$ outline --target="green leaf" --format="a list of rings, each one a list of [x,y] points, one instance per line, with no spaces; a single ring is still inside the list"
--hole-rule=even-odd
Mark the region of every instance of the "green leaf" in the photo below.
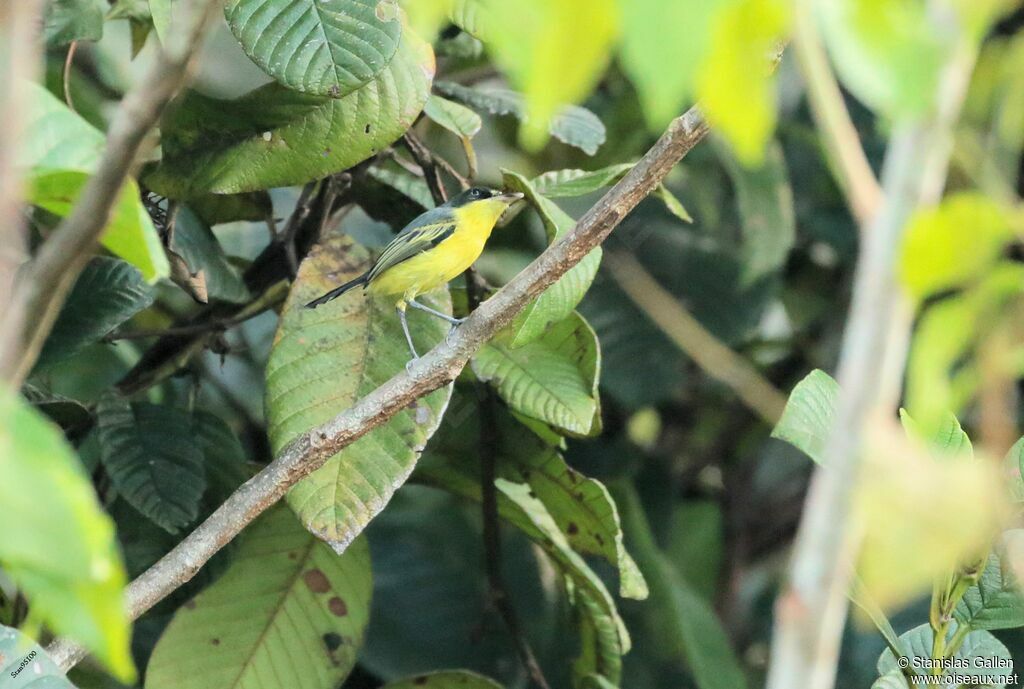
[[[908,226],[903,243],[900,264],[901,281],[913,298],[919,301],[938,292],[961,286],[984,276],[1000,256],[1005,244],[1014,238],[1007,217],[996,203],[978,193],[962,192],[948,197],[937,207],[919,211]]]
[[[767,145],[763,162],[758,167],[744,167],[727,152],[723,152],[723,158],[735,189],[742,224],[743,238],[742,254],[744,262],[742,280],[747,285],[765,276],[778,272],[784,267],[790,250],[796,240],[796,225],[793,196],[782,148],[776,141]]]
[[[153,288],[146,283],[138,270],[124,261],[107,257],[93,257],[75,283],[61,310],[50,334],[44,343],[36,366],[41,369],[51,364],[71,357],[110,333],[118,326],[152,304],[155,296]]]
[[[946,459],[964,456],[973,457],[973,447],[969,438],[962,428],[956,416],[950,412],[946,413],[938,426],[930,433],[921,428],[905,409],[900,409],[900,416],[902,425],[907,433],[916,437],[927,444],[933,455],[938,459]]]
[[[680,114],[687,101],[693,95],[697,72],[710,46],[713,21],[727,4],[728,0],[704,0],[700,2],[688,2],[684,0],[619,0],[622,15],[623,35],[620,57],[624,71],[636,87],[643,112],[650,131],[660,133],[671,120]],[[687,40],[666,40],[665,29],[670,26],[687,26]]]
[[[675,505],[669,518],[668,539],[664,549],[666,560],[692,588],[707,600],[713,601],[718,590],[725,538],[722,508],[716,500],[688,500]]]
[[[989,555],[986,566],[977,584],[969,588],[955,609],[954,615],[959,624],[967,625],[974,629],[990,630],[1015,628],[1024,626],[1024,594],[1011,567],[1004,566],[1002,554],[995,552]]]
[[[971,685],[972,687],[1001,689],[1007,685],[995,679],[1010,674],[1012,665],[1011,657],[1005,646],[988,631],[973,631],[968,633],[960,647],[949,662],[960,664],[955,666],[970,670],[953,670],[958,674],[969,674],[991,680]],[[930,625],[926,623],[918,626],[900,636],[902,647],[908,652],[909,669],[925,674],[930,671],[931,654],[934,635]],[[901,669],[891,650],[887,649],[881,654],[877,663],[878,672],[882,676]],[[990,666],[1005,663],[1003,667]],[[986,661],[976,663],[974,659]]]
[[[773,133],[777,119],[774,82],[770,73],[771,61],[787,31],[789,5],[781,0],[739,0],[725,6],[716,19],[712,33],[710,49],[702,64],[697,84],[697,95],[708,121],[729,143],[740,161],[745,165],[756,166],[763,162],[765,149]]]
[[[938,73],[949,47],[950,33],[932,22],[925,3],[900,0],[837,0],[816,6],[820,29],[839,76],[850,91],[871,108],[892,118],[901,118],[921,114],[933,106],[938,82]]]
[[[28,169],[28,201],[60,216],[67,216],[90,176],[97,167],[105,145],[105,136],[67,107],[43,87],[33,84],[29,101],[27,122],[31,123],[18,154],[18,164]],[[169,274],[169,266],[155,229],[141,201],[138,187],[134,180],[127,180],[100,241],[107,249],[138,267],[147,281],[152,282]]]
[[[287,2],[276,0],[229,0],[224,7],[230,28],[249,57],[266,72],[284,86],[300,92],[340,98],[364,86],[384,70],[396,52],[403,31],[396,0],[302,0]]]
[[[317,246],[303,262],[281,315],[281,321],[266,369],[268,433],[275,456],[295,437],[330,419],[404,369],[409,355],[392,298],[375,298],[359,289],[314,310],[305,308],[304,304],[335,286],[365,272],[370,266],[370,253],[345,236],[329,238]],[[451,391],[447,388],[428,395],[328,460],[325,465],[295,485],[288,494],[288,501],[308,529],[341,552],[383,507],[412,471],[418,455],[439,423]],[[410,312],[409,320],[413,338],[421,352],[444,340],[448,325],[426,313]],[[427,303],[447,313],[451,310],[449,294],[443,288],[427,295]]]
[[[782,416],[772,432],[772,437],[785,441],[803,452],[818,464],[823,464],[825,445],[832,426],[836,408],[836,401],[839,389],[836,381],[823,371],[815,369],[796,385],[790,395]]]
[[[871,689],[910,689],[906,679],[902,672],[898,670],[894,670],[880,677],[871,685]]]
[[[536,193],[548,198],[572,197],[585,195],[616,183],[634,167],[634,163],[624,163],[590,171],[575,169],[567,169],[548,171],[530,181]]]
[[[0,625],[0,674],[4,679],[4,689],[76,689],[42,647],[17,629]]]
[[[576,313],[552,325],[539,338],[514,349],[506,337],[496,338],[480,349],[472,360],[472,371],[482,380],[490,383],[513,410],[557,427],[571,434],[585,436],[600,433],[600,403],[597,389],[600,369],[600,352],[596,336],[584,319]]]
[[[588,95],[606,68],[618,27],[618,12],[614,0],[562,0],[556,3],[545,0],[521,0],[515,3],[489,1],[484,5],[487,11],[480,21],[486,23],[484,39],[493,58],[515,86],[523,92],[527,116],[520,134],[527,147],[535,149],[546,143],[548,123],[564,104],[579,102]]]
[[[212,413],[197,409],[193,414],[194,431],[197,442],[203,455],[207,487],[203,500],[211,512],[222,504],[250,476],[245,467],[246,458],[245,452],[238,438],[228,425],[219,417]]]
[[[202,221],[210,226],[237,221],[264,221],[272,216],[273,210],[271,198],[267,192],[263,191],[236,194],[213,194],[197,196],[189,200],[189,206]]]
[[[616,506],[604,485],[598,481],[584,476],[567,465],[558,449],[529,430],[510,414],[501,412],[496,414],[496,436],[493,440],[498,475],[508,480],[526,483],[543,503],[571,547],[578,553],[600,556],[619,570],[621,596],[640,600],[647,596],[646,583],[625,547]],[[474,399],[457,390],[450,406],[452,418],[447,418],[429,444],[414,476],[419,481],[440,487],[476,501],[480,500],[478,459],[481,437],[480,418],[475,413],[467,417],[461,410],[475,408]],[[530,526],[521,520],[514,523],[521,528]]]
[[[206,303],[210,298],[235,303],[247,302],[251,297],[237,269],[231,264],[210,228],[204,223],[188,207],[180,207],[175,215],[168,248],[175,256],[178,265],[184,269],[188,282],[200,293],[199,301]]]
[[[475,673],[463,670],[445,670],[414,676],[388,683],[383,689],[416,689],[421,686],[430,689],[501,689],[501,685],[491,679]]]
[[[192,432],[192,419],[184,412],[169,406],[144,403],[131,404],[126,400],[109,396],[100,401],[97,407],[99,441],[102,461],[116,490],[138,511],[169,532],[174,533],[191,524],[198,517],[200,501],[206,485],[202,452]]]
[[[233,101],[217,100],[190,91],[163,122],[163,160],[145,179],[149,186],[167,197],[189,197],[210,192],[231,193],[302,184],[347,169],[377,153],[400,137],[415,121],[427,99],[434,70],[434,56],[429,46],[407,30],[386,68],[364,86],[338,99],[299,93],[276,84],[265,85]]]
[[[424,113],[435,122],[464,140],[472,139],[482,128],[482,120],[476,112],[460,104],[437,95],[430,95],[424,107]]]
[[[0,557],[4,570],[31,602],[32,610],[54,633],[71,637],[80,642],[124,682],[134,681],[134,670],[129,652],[129,624],[123,608],[124,568],[116,548],[113,523],[100,507],[89,479],[58,428],[8,390],[0,388],[0,503],[4,506],[5,522],[19,526],[8,530],[0,541]]]
[[[48,46],[63,46],[76,41],[98,41],[103,35],[104,7],[99,0],[51,0],[47,4],[47,10],[44,20],[43,35]]]
[[[623,526],[649,584],[651,596],[646,621],[650,637],[658,640],[658,648],[652,649],[665,662],[676,663],[683,657],[699,689],[742,689],[747,686],[746,678],[721,623],[709,603],[673,570],[657,547],[638,496],[631,484],[621,481],[612,486],[614,496],[621,512]]]
[[[566,106],[559,109],[548,125],[549,133],[562,142],[576,147],[593,156],[606,139],[606,128],[593,112],[579,106]],[[511,115],[523,121],[526,117],[525,106],[523,96],[517,92],[504,89],[470,87],[452,82],[439,81],[434,83],[434,91],[478,110],[482,110],[494,115]]]
[[[1024,502],[1024,436],[1013,445],[1004,458],[1003,463],[1003,470],[1008,478],[1009,486],[1008,486],[1010,498],[1015,502]]]
[[[368,548],[364,539],[356,541],[340,556],[306,532],[287,508],[280,505],[267,512],[245,531],[233,562],[220,579],[178,610],[153,652],[146,674],[146,689],[219,689],[223,687],[250,688],[277,686],[283,681],[296,689],[317,689],[338,686],[354,665],[368,619],[372,583]]]
[[[415,204],[415,210],[412,217],[435,206],[429,187],[425,180],[401,169],[397,170],[375,166],[367,172],[368,177],[400,193]],[[360,197],[360,203],[365,202]]]
[[[513,348],[522,346],[540,337],[551,325],[568,317],[582,300],[595,277],[601,261],[602,249],[597,247],[529,304],[519,313],[508,328],[514,334],[508,344]],[[522,192],[537,211],[544,225],[549,242],[553,242],[571,230],[575,225],[575,221],[553,202],[537,193],[526,179],[517,173],[503,170],[503,182],[506,188]]]

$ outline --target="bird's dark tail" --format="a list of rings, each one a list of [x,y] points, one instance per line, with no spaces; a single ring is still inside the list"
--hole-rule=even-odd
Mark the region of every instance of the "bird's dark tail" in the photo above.
[[[319,297],[305,304],[305,308],[315,308],[332,300],[342,295],[348,291],[358,286],[365,285],[368,280],[368,272],[342,285],[331,290]]]

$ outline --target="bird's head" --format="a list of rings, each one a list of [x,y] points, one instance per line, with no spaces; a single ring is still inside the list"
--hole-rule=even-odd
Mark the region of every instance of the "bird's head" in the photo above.
[[[507,206],[524,197],[523,193],[515,192],[505,192],[479,187],[472,187],[451,198],[445,205],[454,208],[461,208],[473,204],[484,203],[490,206],[495,206],[499,204],[503,207]]]

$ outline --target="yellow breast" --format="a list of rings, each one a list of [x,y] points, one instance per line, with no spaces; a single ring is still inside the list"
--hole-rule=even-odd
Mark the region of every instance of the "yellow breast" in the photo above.
[[[456,228],[452,235],[434,247],[385,271],[371,282],[368,288],[372,292],[383,295],[401,294],[408,298],[430,291],[448,282],[467,270],[480,255],[496,222],[507,206],[504,202],[487,200],[476,202],[454,210]]]

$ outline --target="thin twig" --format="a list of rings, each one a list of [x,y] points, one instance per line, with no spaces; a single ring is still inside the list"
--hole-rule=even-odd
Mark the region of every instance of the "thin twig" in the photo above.
[[[975,59],[975,50],[965,42],[954,50],[942,74],[935,115],[897,126],[887,152],[883,173],[883,201],[869,223],[863,229],[850,313],[838,366],[839,393],[835,420],[824,451],[825,467],[815,470],[797,535],[788,582],[777,598],[768,689],[830,689],[834,683],[840,643],[848,609],[847,595],[860,536],[849,521],[852,490],[857,481],[863,434],[871,418],[891,420],[895,415],[910,329],[910,313],[896,282],[896,257],[904,226],[917,207],[937,203],[942,193],[952,147],[952,135]]]
[[[310,214],[313,199],[317,196],[315,193],[321,183],[318,179],[305,185],[300,193],[294,209],[280,238],[285,254],[291,278],[294,279],[298,269],[298,260],[295,242],[297,230]]]
[[[577,222],[576,227],[551,246],[478,309],[448,338],[414,363],[408,371],[404,370],[328,422],[305,432],[282,450],[274,461],[234,492],[218,509],[158,562],[132,582],[126,590],[126,608],[130,616],[136,618],[193,577],[203,565],[261,513],[280,499],[295,483],[322,465],[326,460],[421,397],[453,381],[471,357],[495,333],[510,322],[522,308],[562,276],[608,236],[621,220],[657,187],[673,167],[709,132],[709,126],[695,107],[671,123],[668,129],[642,159]],[[63,670],[71,667],[87,654],[74,642],[59,639],[47,649]]]
[[[786,404],[786,396],[761,375],[757,369],[710,333],[675,297],[659,284],[633,255],[620,250],[606,252],[605,264],[629,298],[688,356],[712,378],[731,388],[745,405],[772,426],[778,421]]]
[[[77,112],[74,105],[71,90],[71,80],[74,57],[77,51],[78,41],[72,41],[68,47],[62,74],[62,85],[65,102],[70,110]]]
[[[422,170],[426,182],[436,205],[440,206],[447,201],[448,195],[430,150],[409,130],[403,137],[403,142],[408,150]]]
[[[811,0],[805,0],[794,16],[794,49],[806,82],[808,99],[814,119],[823,138],[833,172],[844,191],[853,216],[860,226],[866,227],[881,202],[882,192],[866,157],[858,135],[845,104],[841,90],[830,67],[826,53],[816,29]]]
[[[71,287],[87,262],[110,216],[114,205],[138,157],[144,141],[174,95],[186,81],[192,56],[200,44],[202,35],[221,4],[215,0],[193,0],[181,4],[181,17],[189,17],[191,23],[183,30],[174,32],[174,40],[168,40],[150,69],[126,95],[115,113],[108,133],[106,147],[95,174],[91,176],[69,215],[42,246],[18,285],[14,296],[17,310],[33,314],[33,318],[24,322],[24,329],[11,325],[6,313],[0,327],[0,351],[17,351],[18,364],[7,379],[16,388],[29,373]]]

